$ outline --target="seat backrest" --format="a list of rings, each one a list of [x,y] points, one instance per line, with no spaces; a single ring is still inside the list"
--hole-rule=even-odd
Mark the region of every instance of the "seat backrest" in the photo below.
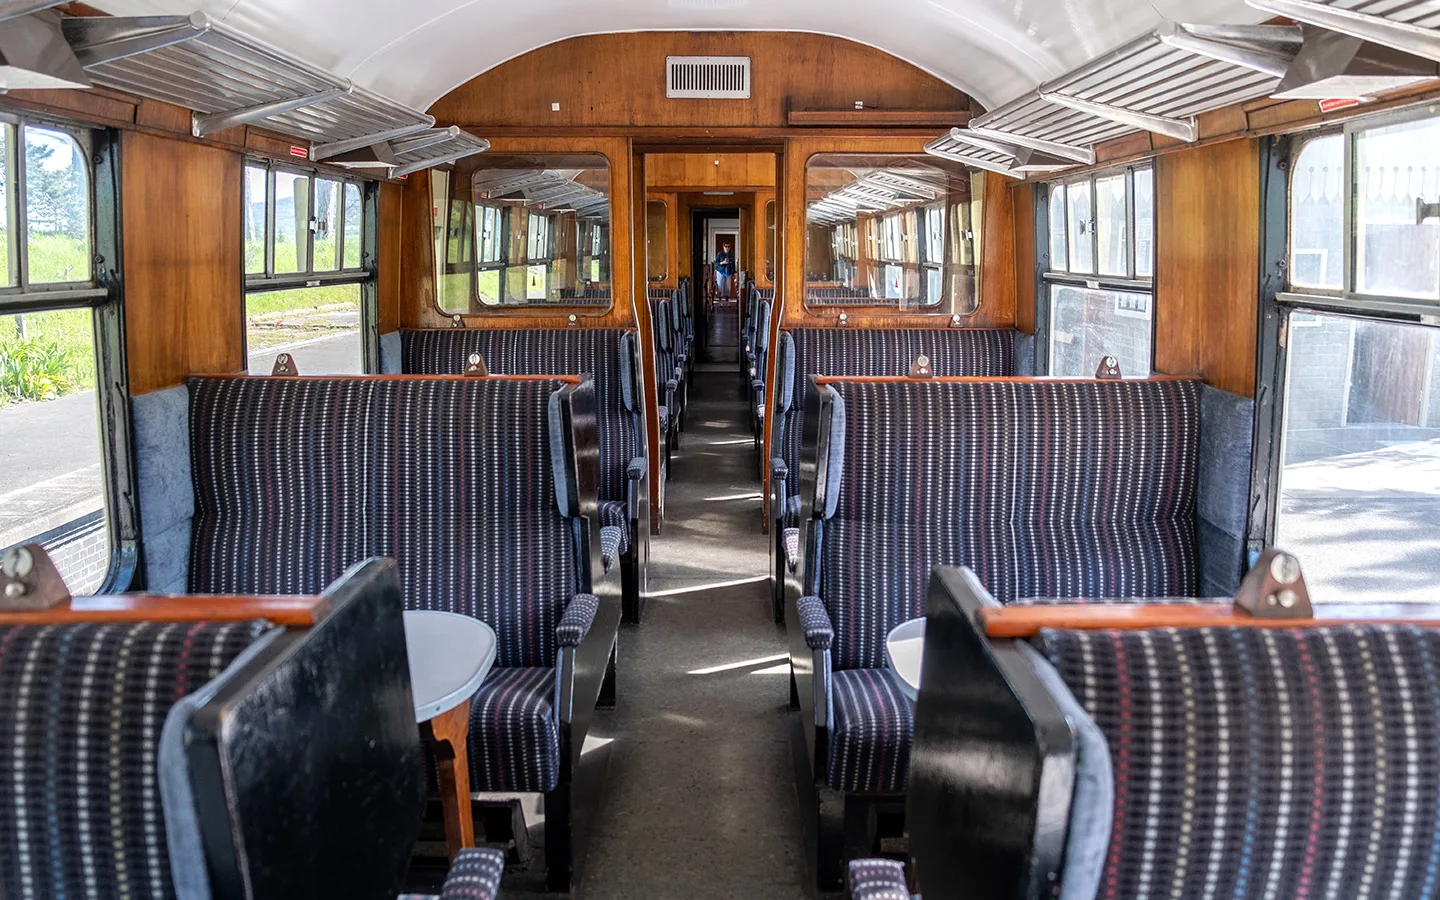
[[[590,397],[589,378],[579,385],[564,380],[405,376],[377,378],[199,378],[191,380],[191,442],[196,509],[191,551],[190,590],[201,593],[314,593],[365,557],[394,557],[399,563],[406,608],[453,611],[482,619],[497,632],[498,666],[545,666],[555,662],[554,628],[564,607],[588,579],[577,520],[575,466],[595,464],[577,460],[558,412],[560,392],[574,390]]]
[[[999,329],[789,329],[795,352],[792,395],[788,416],[781,429],[783,440],[779,455],[789,467],[787,494],[798,497],[800,462],[806,404],[811,375],[852,376],[908,376],[917,355],[929,356],[936,376],[1005,377],[1013,374],[1013,342],[1016,332]]]
[[[1104,737],[1113,774],[1113,816],[1089,842],[1099,863],[1090,877],[1106,897],[1216,896],[1229,898],[1372,897],[1433,898],[1440,894],[1440,781],[1434,773],[1440,749],[1440,629],[1412,626],[1353,625],[1306,628],[1153,629],[1123,632],[1045,631],[1036,644]],[[1071,809],[1071,829],[1084,828],[1088,810]],[[1067,858],[1064,878],[1084,878]]]
[[[522,375],[589,375],[593,377],[600,456],[600,499],[620,502],[626,498],[626,468],[631,458],[644,455],[638,432],[627,410],[623,395],[623,338],[628,332],[623,329],[564,328],[560,329],[445,329],[402,331],[402,368],[406,374],[457,375],[464,372],[469,355],[479,352],[491,373]]]
[[[656,352],[655,357],[657,381],[662,388],[661,397],[665,383],[675,378],[676,356],[677,351],[675,337],[671,327],[670,315],[671,301],[663,298],[657,299],[652,298],[650,302]]]
[[[818,584],[835,626],[834,665],[837,669],[885,666],[884,635],[901,622],[921,615],[932,569],[937,565],[970,567],[999,602],[1026,597],[1189,597],[1196,588],[1196,497],[1199,417],[1198,382],[1172,379],[1124,382],[1015,380],[837,381],[827,384],[831,430],[821,452],[829,490],[816,503],[823,520]]]

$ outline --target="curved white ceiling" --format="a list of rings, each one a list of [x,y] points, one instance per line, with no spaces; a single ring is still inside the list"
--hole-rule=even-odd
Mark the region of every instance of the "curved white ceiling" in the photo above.
[[[504,61],[554,41],[585,34],[654,30],[779,30],[820,32],[867,43],[915,64],[960,88],[989,108],[1000,104],[1152,28],[1162,17],[1191,23],[1254,22],[1264,17],[1238,0],[408,0],[404,4],[389,0],[98,0],[95,5],[115,15],[190,13],[198,7],[216,19],[400,101],[424,109],[453,88]]]

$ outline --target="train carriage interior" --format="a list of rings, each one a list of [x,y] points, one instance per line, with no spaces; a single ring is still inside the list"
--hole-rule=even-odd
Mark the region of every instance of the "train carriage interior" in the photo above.
[[[1440,4],[1426,0],[833,0],[539,0],[525,5],[451,0],[0,0],[0,900],[590,898],[929,900],[1440,900]]]

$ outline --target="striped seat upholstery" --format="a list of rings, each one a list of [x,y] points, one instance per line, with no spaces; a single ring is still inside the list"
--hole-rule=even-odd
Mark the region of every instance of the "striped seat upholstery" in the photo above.
[[[787,412],[776,427],[780,435],[779,456],[788,468],[786,490],[789,497],[798,497],[806,399],[811,375],[852,376],[908,376],[917,355],[929,355],[936,376],[1000,377],[1013,375],[1013,346],[1016,332],[1005,330],[957,329],[837,329],[792,329],[787,332],[793,344],[792,388]]]
[[[1036,643],[1104,736],[1113,770],[1114,797],[1108,843],[1098,843],[1098,898],[1220,898],[1224,900],[1382,897],[1435,898],[1440,892],[1440,633],[1428,628],[1360,625],[1309,629],[1161,629],[1127,632],[1044,631]]]
[[[623,398],[622,378],[624,329],[509,329],[505,330],[457,329],[402,331],[402,371],[408,374],[463,374],[469,355],[479,352],[491,373],[530,375],[591,375],[594,381],[598,438],[600,445],[600,491],[602,524],[623,526],[621,553],[628,551],[632,537],[626,508],[627,488],[626,469],[633,457],[644,456],[642,445]]]
[[[832,667],[834,721],[828,777],[831,787],[848,791],[900,791],[906,783],[878,761],[908,757],[911,704],[893,689],[886,667],[885,636],[898,623],[923,615],[926,589],[934,566],[969,566],[1001,603],[1020,597],[1192,597],[1196,583],[1195,523],[1198,434],[1198,384],[1190,381],[1102,382],[922,382],[838,382],[830,386],[837,407],[829,463],[837,493],[827,504],[819,562],[819,592],[833,624]],[[846,669],[870,673],[862,691]]]
[[[503,875],[505,858],[503,851],[492,848],[462,848],[452,863],[440,895],[402,894],[395,900],[496,900],[500,895],[500,882]]]
[[[162,729],[174,704],[220,675],[271,626],[259,621],[243,623],[0,626],[0,771],[0,896],[11,898],[50,897],[129,897],[170,898],[175,896],[158,768]]]
[[[458,612],[487,622],[497,634],[496,667],[475,698],[470,742],[472,783],[477,790],[547,791],[553,788],[559,753],[553,702],[557,650],[556,625],[580,586],[573,523],[558,507],[549,414],[552,397],[565,383],[558,380],[420,379],[191,379],[191,440],[196,499],[190,590],[199,593],[317,593],[354,562],[377,555],[398,560],[406,608]]]

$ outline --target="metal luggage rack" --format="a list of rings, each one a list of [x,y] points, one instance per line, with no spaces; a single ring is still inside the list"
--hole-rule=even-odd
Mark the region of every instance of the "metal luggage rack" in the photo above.
[[[187,16],[110,17],[67,17],[60,22],[64,36],[89,77],[97,84],[192,109],[192,132],[197,136],[254,123],[309,143],[309,158],[348,165],[343,155],[373,147],[376,151],[355,165],[394,167],[392,174],[406,174],[488,149],[488,142],[456,129],[434,129],[434,118],[221,24],[200,11]]]
[[[1301,23],[1296,25],[1195,25],[1164,22],[1150,32],[972,120],[926,146],[929,153],[1014,177],[1094,163],[1095,144],[1143,130],[1191,143],[1198,139],[1197,115],[1263,97],[1368,99],[1376,94],[1440,77],[1440,11],[1427,0],[1246,0],[1251,7]]]

